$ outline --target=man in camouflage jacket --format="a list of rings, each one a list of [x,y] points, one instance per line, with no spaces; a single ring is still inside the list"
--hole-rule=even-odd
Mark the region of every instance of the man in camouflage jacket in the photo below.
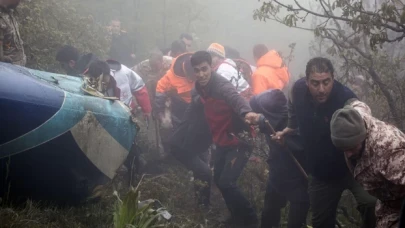
[[[171,68],[172,58],[168,56],[164,56],[161,52],[157,51],[153,51],[150,55],[149,59],[143,61],[131,69],[143,78],[146,84],[147,88],[152,100],[154,100],[156,85],[158,80],[165,75],[168,70]]]
[[[21,0],[10,0],[4,1],[0,1],[0,55],[0,61],[14,64],[18,65],[25,66],[26,62],[26,57],[24,52],[23,43],[21,36],[19,32],[19,28],[17,20],[15,16],[15,9],[19,4]]]
[[[353,100],[343,108],[336,111],[332,118],[331,125],[331,135],[333,143],[344,152],[347,158],[352,161],[347,160],[348,165],[351,166],[353,161],[356,162],[353,171],[354,176],[357,181],[362,184],[367,191],[378,199],[376,206],[377,227],[382,228],[398,227],[399,219],[399,215],[402,203],[405,198],[405,134],[395,127],[377,119],[372,116],[370,108],[364,103],[357,100]]]

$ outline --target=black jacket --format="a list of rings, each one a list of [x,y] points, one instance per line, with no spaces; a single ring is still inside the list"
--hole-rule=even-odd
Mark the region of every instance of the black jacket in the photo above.
[[[322,180],[341,179],[347,174],[348,170],[344,157],[344,153],[336,148],[333,144],[331,138],[330,125],[330,121],[335,111],[343,107],[348,100],[353,98],[357,98],[355,94],[348,88],[335,80],[333,87],[328,99],[325,103],[318,105],[315,104],[307,86],[305,78],[299,80],[294,84],[290,98],[291,104],[290,112],[294,113],[300,133],[305,143],[305,150],[307,154],[309,172],[315,177]],[[289,125],[294,121],[289,121]]]
[[[299,135],[291,135],[286,137],[285,143],[285,147],[282,146],[270,139],[270,135],[273,133],[266,124],[265,121],[268,121],[275,131],[282,131],[287,125],[288,116],[287,105],[287,99],[281,90],[268,90],[267,91],[252,97],[250,101],[250,105],[254,111],[263,115],[260,120],[259,125],[261,132],[265,134],[270,149],[268,162],[271,177],[270,180],[276,181],[280,181],[296,179],[302,179],[305,181],[304,176],[288,154],[286,150],[288,149],[297,159],[301,165],[305,168],[305,155],[301,139]]]
[[[207,122],[204,113],[204,108],[202,104],[199,100],[200,98],[194,89],[192,92],[194,101],[193,100],[184,113],[184,117],[180,124],[174,129],[174,131],[169,140],[170,145],[188,152],[190,156],[202,153],[206,151],[212,143],[212,136]]]
[[[74,67],[74,68],[67,72],[67,74],[71,76],[75,76],[79,77],[83,75],[87,70],[89,68],[90,64],[98,60],[98,58],[92,53],[87,53],[79,58]]]

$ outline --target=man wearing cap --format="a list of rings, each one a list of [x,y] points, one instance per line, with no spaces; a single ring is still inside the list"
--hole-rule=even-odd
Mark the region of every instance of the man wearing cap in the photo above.
[[[157,83],[154,105],[154,116],[159,119],[162,129],[161,128],[162,145],[164,153],[160,153],[164,157],[168,149],[167,140],[172,131],[181,121],[187,107],[191,101],[191,91],[194,87],[194,82],[195,82],[193,70],[190,63],[190,58],[192,54],[186,53],[177,57],[173,62],[170,69]]]
[[[213,43],[208,47],[207,52],[211,54],[212,60],[212,70],[218,74],[224,77],[234,85],[237,89],[237,91],[243,95],[249,93],[250,87],[248,83],[244,78],[240,71],[238,72],[236,63],[232,60],[226,57],[225,47],[217,43]]]
[[[305,168],[305,156],[302,145],[301,138],[298,134],[288,136],[284,147],[269,139],[273,133],[271,127],[276,131],[284,129],[287,124],[288,117],[287,102],[287,98],[281,90],[275,89],[270,89],[251,98],[250,105],[253,111],[262,114],[258,123],[260,131],[264,133],[269,147],[269,154],[267,162],[269,166],[269,173],[263,207],[261,221],[261,228],[280,227],[281,209],[285,207],[289,201],[288,224],[287,228],[301,228],[305,226],[310,205],[309,198],[307,190],[308,186],[307,180],[289,155],[289,152],[294,154],[294,156]]]
[[[171,104],[171,118],[172,124],[178,124],[181,120],[184,113],[188,105],[191,101],[191,91],[194,87],[195,80],[193,70],[190,61],[191,53],[187,53],[179,56],[174,60],[170,68],[167,72],[157,83],[156,90],[155,107],[155,112],[159,118],[163,119],[163,113],[165,109],[167,99],[170,98]]]
[[[398,227],[401,205],[405,198],[405,134],[395,127],[377,119],[372,116],[370,108],[364,103],[357,100],[352,100],[343,108],[336,111],[333,116],[330,124],[332,141],[335,146],[343,151],[348,160],[349,168],[354,160],[356,164],[353,170],[354,178],[372,195],[378,199],[376,207],[377,225],[378,228],[385,228]]]

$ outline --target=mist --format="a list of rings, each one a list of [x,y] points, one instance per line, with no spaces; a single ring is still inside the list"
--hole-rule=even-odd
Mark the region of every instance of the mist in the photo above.
[[[258,9],[264,1],[248,0],[209,0],[205,1],[195,0],[161,0],[147,1],[140,0],[136,1],[120,1],[127,2],[105,12],[109,14],[103,16],[94,14],[94,10],[90,10],[90,4],[80,3],[82,9],[92,14],[101,24],[108,24],[111,17],[122,19],[124,28],[134,32],[136,39],[136,45],[139,51],[138,56],[143,59],[147,58],[147,54],[154,46],[167,47],[183,32],[191,33],[197,38],[194,45],[194,50],[205,49],[213,42],[231,46],[239,51],[242,57],[254,64],[252,51],[254,44],[265,43],[269,49],[274,49],[286,55],[290,52],[289,44],[296,43],[294,54],[295,58],[290,65],[290,71],[293,78],[304,72],[305,65],[309,58],[309,44],[314,36],[312,32],[291,28],[274,21],[261,21],[253,19],[254,10]],[[289,0],[285,3],[294,1]]]
[[[291,28],[274,21],[267,20],[266,22],[253,19],[253,11],[261,6],[262,2],[250,0],[237,1],[229,0],[221,0],[213,2],[206,10],[209,14],[209,19],[213,24],[208,34],[198,34],[197,30],[196,35],[207,41],[206,43],[212,42],[216,42],[228,45],[234,47],[240,52],[242,57],[254,63],[253,58],[252,49],[255,44],[263,43],[270,49],[275,49],[287,56],[290,50],[288,46],[292,43],[297,43],[293,55],[295,56],[290,65],[290,73],[294,79],[300,74],[305,72],[305,66],[310,57],[309,50],[309,44],[314,36],[312,32]]]

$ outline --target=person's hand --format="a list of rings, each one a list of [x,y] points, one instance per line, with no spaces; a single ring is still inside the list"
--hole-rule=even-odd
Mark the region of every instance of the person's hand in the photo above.
[[[254,113],[255,112],[250,112],[245,115],[245,122],[250,125],[257,125],[259,121],[260,118],[260,114]]]
[[[275,141],[280,144],[283,144],[284,143],[284,139],[285,133],[284,131],[278,131],[280,132],[275,132],[277,133],[273,134],[271,139],[274,141]]]
[[[152,115],[152,113],[150,112],[146,113],[143,113],[144,117],[149,119]]]
[[[151,113],[144,113],[143,116],[146,123],[147,129],[149,129],[149,125],[151,117]]]
[[[145,121],[149,121],[151,118],[151,113],[145,113],[143,114]]]

